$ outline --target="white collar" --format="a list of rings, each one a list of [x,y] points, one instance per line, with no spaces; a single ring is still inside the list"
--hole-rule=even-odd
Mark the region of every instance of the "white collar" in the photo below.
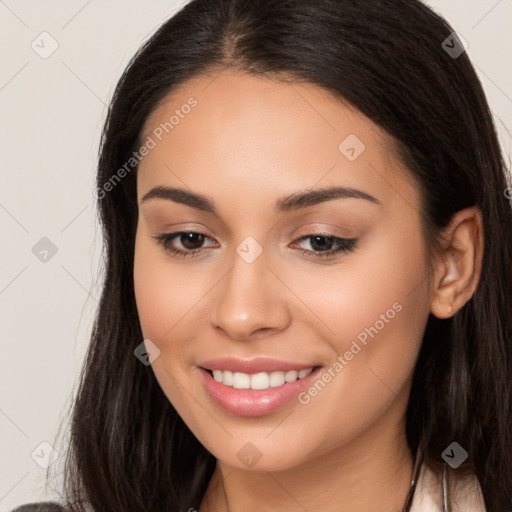
[[[460,477],[456,479],[453,473],[446,472],[445,491],[443,492],[443,473],[436,473],[423,463],[421,468],[413,498],[410,512],[486,512],[482,491],[476,476],[472,475],[462,478]],[[447,499],[447,506],[444,507],[445,495]]]

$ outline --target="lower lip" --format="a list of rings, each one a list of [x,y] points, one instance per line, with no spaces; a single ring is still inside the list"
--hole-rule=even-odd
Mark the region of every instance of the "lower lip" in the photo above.
[[[282,407],[298,396],[300,392],[309,387],[312,380],[322,368],[317,367],[307,376],[299,380],[276,387],[272,387],[262,390],[243,389],[241,390],[221,384],[214,379],[207,370],[200,368],[203,380],[207,390],[213,400],[226,411],[233,414],[241,416],[260,416],[271,413]]]

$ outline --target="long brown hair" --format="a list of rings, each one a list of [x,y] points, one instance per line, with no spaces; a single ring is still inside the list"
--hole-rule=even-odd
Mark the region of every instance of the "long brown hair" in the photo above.
[[[455,30],[443,19],[417,0],[193,0],[165,22],[134,56],[117,84],[104,127],[97,177],[98,208],[104,236],[105,275],[103,291],[73,407],[69,446],[65,471],[65,493],[69,510],[82,511],[87,504],[98,512],[153,512],[198,509],[216,461],[196,439],[163,393],[151,369],[134,357],[133,350],[142,340],[133,287],[134,241],[137,221],[136,166],[107,191],[106,184],[140,146],[141,129],[148,116],[173,87],[214,67],[230,67],[257,75],[288,76],[315,84],[350,103],[394,137],[399,158],[420,188],[422,221],[428,248],[436,248],[440,231],[457,211],[476,204],[481,210],[484,223],[485,247],[480,282],[472,298],[451,319],[440,320],[430,315],[415,370],[406,419],[407,439],[413,455],[421,442],[426,464],[439,471],[444,449],[456,440],[470,455],[456,473],[475,473],[481,484],[487,509],[491,512],[512,510],[512,421],[511,398],[512,326],[512,209],[505,193],[508,186],[503,158],[488,103],[466,52],[456,56],[442,44]]]

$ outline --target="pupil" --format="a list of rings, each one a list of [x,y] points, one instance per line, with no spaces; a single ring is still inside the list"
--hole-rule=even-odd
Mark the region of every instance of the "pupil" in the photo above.
[[[328,250],[332,248],[333,240],[331,240],[324,236],[314,236],[312,240],[311,245],[314,251]],[[314,247],[317,246],[317,248]]]
[[[195,249],[200,248],[203,242],[204,236],[198,233],[187,233],[181,235],[181,241],[184,247],[188,249]]]
[[[181,235],[181,241],[184,247],[188,249],[195,249],[200,248],[204,240],[204,235],[197,233],[186,233]],[[313,250],[317,251],[328,250],[332,248],[333,242],[334,241],[324,236],[315,236],[310,238],[312,238],[311,245]]]

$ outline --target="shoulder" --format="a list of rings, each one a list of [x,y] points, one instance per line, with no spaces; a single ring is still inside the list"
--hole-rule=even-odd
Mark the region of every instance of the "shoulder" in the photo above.
[[[458,477],[449,471],[447,477],[446,482],[443,486],[443,475],[432,470],[427,465],[423,464],[418,480],[416,491],[414,495],[411,512],[421,512],[425,511],[434,512],[443,512],[445,497],[450,504],[452,512],[486,512],[485,505],[480,485],[475,475],[463,477]]]
[[[450,482],[451,485],[453,483],[452,490],[455,500],[455,507],[453,512],[465,511],[470,512],[484,512],[486,511],[484,498],[480,484],[476,476],[474,474],[461,478],[455,479]]]
[[[54,502],[35,502],[19,506],[10,512],[66,512],[66,509],[60,505]]]

